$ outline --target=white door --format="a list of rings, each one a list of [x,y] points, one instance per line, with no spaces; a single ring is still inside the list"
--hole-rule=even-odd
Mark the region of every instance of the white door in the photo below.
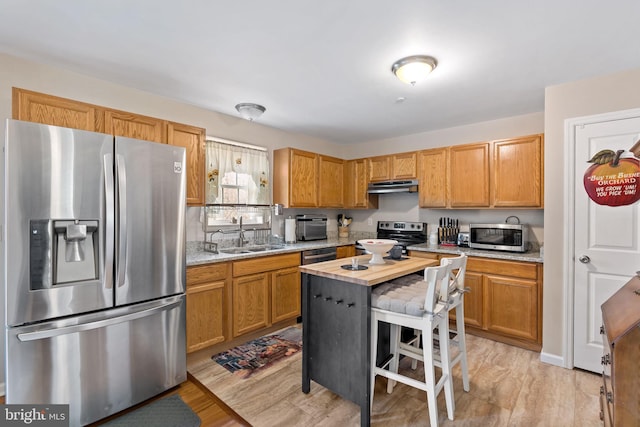
[[[601,304],[632,277],[640,268],[640,228],[639,217],[640,203],[636,201],[623,206],[610,206],[596,203],[588,196],[584,183],[585,174],[592,163],[587,163],[594,155],[602,150],[626,150],[621,156],[634,157],[630,150],[640,138],[640,116],[625,119],[591,123],[576,127],[575,140],[575,162],[574,285],[574,366],[594,372],[601,373],[602,340],[600,335],[601,317]],[[625,191],[624,177],[619,177],[617,172],[608,175],[613,181],[600,181],[600,202],[611,194],[610,201],[620,196],[617,191]],[[620,189],[612,188],[621,185]]]

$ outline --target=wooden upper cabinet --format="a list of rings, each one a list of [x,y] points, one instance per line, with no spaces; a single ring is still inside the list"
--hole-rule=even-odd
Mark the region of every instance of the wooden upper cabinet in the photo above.
[[[149,141],[162,143],[166,142],[165,129],[165,123],[163,120],[121,111],[111,110],[108,109],[104,111],[104,119],[105,133],[131,138]]]
[[[290,148],[284,148],[282,149],[274,150],[274,157],[273,202],[277,204],[281,204],[286,207],[319,207],[318,189],[319,169],[318,154],[301,150]]]
[[[12,115],[13,119],[83,130],[92,131],[103,131],[99,126],[100,122],[100,113],[97,107],[93,105],[58,97],[17,88],[12,88]]]
[[[439,148],[435,149],[425,150],[418,153],[419,206],[425,208],[443,208],[447,207],[447,148]]]
[[[344,160],[338,158],[321,155],[319,155],[319,206],[324,207],[337,207],[339,208],[344,206]]]
[[[377,157],[372,157],[368,159],[369,163],[369,181],[383,181],[387,180],[391,178],[392,170],[392,160],[391,156],[379,156]]]
[[[378,156],[369,158],[369,181],[383,181],[393,179],[415,179],[417,176],[417,152],[408,152],[384,156]]]
[[[167,122],[167,138],[170,145],[182,147],[186,148],[186,201],[188,205],[203,205],[205,200],[204,189],[204,183],[205,175],[204,171],[205,161],[204,151],[205,129],[177,123]]]
[[[490,207],[490,143],[482,143],[470,144],[453,146],[449,147],[449,168],[448,172],[449,188],[449,206],[454,207]]]
[[[345,208],[378,208],[378,195],[373,194],[371,195],[367,194],[368,180],[368,159],[357,159],[345,161],[344,172],[345,170],[344,181],[345,179],[344,204]]]
[[[392,170],[391,179],[416,179],[417,175],[417,152],[409,152],[405,153],[394,154],[392,157]]]
[[[543,135],[533,135],[518,138],[493,141],[493,166],[492,205],[496,207],[541,207],[543,198]]]

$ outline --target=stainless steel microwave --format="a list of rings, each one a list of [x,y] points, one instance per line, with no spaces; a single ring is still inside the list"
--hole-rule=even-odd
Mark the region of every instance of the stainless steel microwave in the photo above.
[[[296,216],[296,237],[298,241],[323,240],[327,240],[327,216],[323,214],[301,214]]]
[[[526,252],[528,244],[528,226],[524,224],[470,224],[469,239],[469,248],[496,250],[515,252]]]

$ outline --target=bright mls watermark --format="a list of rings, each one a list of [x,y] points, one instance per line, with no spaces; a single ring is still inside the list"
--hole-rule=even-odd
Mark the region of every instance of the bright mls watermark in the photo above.
[[[0,406],[2,413],[0,416],[0,426],[21,426],[56,427],[69,426],[69,405],[63,404],[37,405],[33,405],[5,404]]]

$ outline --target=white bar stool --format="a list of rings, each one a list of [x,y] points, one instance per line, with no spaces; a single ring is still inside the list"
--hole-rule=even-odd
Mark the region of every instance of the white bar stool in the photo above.
[[[391,283],[385,283],[375,288],[372,293],[371,326],[371,405],[373,405],[374,388],[376,374],[389,378],[387,392],[390,393],[393,387],[393,381],[398,381],[426,392],[431,427],[436,427],[438,423],[437,396],[444,390],[448,418],[453,420],[454,415],[453,388],[451,380],[451,371],[448,363],[450,359],[447,346],[440,346],[440,358],[444,361],[441,368],[442,374],[437,382],[435,378],[434,355],[438,350],[433,347],[434,331],[438,330],[440,342],[445,342],[449,334],[447,307],[438,300],[436,288],[440,288],[440,293],[447,293],[449,281],[450,268],[446,265],[425,268],[424,280],[402,285]],[[389,323],[391,331],[390,342],[390,358],[380,366],[376,366],[378,333],[378,325],[380,321]],[[397,373],[400,355],[423,361],[425,377],[423,382]],[[419,330],[424,338],[423,349],[404,345],[400,341],[400,331],[402,326]]]

